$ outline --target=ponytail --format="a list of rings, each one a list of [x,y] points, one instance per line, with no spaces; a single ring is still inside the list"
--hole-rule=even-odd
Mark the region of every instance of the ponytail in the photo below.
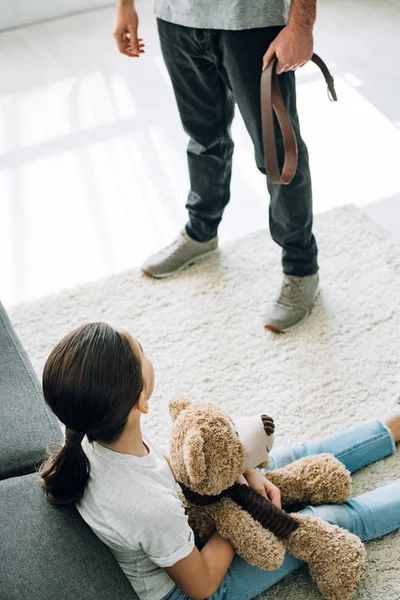
[[[73,504],[81,499],[90,476],[90,462],[83,449],[81,443],[85,433],[90,443],[94,441],[112,444],[119,438],[126,425],[129,415],[143,388],[143,380],[141,360],[126,333],[117,331],[105,323],[90,323],[73,331],[60,341],[52,351],[46,362],[43,373],[43,390],[45,401],[56,416],[66,427],[65,444],[49,447],[49,457],[39,470],[40,481],[48,501],[54,504],[63,505]]]
[[[53,445],[48,448],[49,458],[39,469],[40,482],[45,491],[45,497],[50,503],[60,505],[71,505],[78,501],[82,498],[84,491],[90,475],[90,462],[80,443],[67,444],[63,446],[59,445]]]

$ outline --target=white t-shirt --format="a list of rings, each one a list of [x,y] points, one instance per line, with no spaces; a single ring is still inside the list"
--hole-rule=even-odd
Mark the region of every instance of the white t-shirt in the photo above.
[[[171,590],[174,584],[163,568],[170,566],[189,555],[194,546],[194,536],[177,493],[175,480],[167,462],[160,452],[146,442],[150,450],[149,454],[143,457],[137,457],[112,451],[96,443],[89,444],[85,438],[83,446],[91,465],[91,475],[82,500],[76,504],[79,513],[94,532],[110,549],[141,600],[159,600]]]

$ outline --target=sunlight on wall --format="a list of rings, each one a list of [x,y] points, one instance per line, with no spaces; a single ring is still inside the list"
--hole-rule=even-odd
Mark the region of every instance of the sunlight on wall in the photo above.
[[[335,82],[339,100],[336,104],[325,100],[325,85],[323,80],[300,85],[298,93],[298,102],[303,134],[310,151],[315,198],[317,203],[324,197],[325,208],[351,202],[361,206],[400,192],[400,182],[398,174],[400,151],[400,130],[362,95],[362,84],[356,88],[343,78],[336,76]]]
[[[4,153],[63,138],[73,133],[82,132],[107,124],[114,123],[120,120],[136,118],[137,114],[135,99],[132,95],[126,82],[120,74],[109,74],[98,71],[84,76],[64,79],[51,84],[0,97],[0,152]]]

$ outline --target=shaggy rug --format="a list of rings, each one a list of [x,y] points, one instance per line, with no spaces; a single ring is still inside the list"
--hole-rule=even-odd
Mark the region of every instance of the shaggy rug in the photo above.
[[[320,250],[322,292],[310,318],[301,328],[279,336],[263,330],[263,312],[280,282],[280,253],[264,230],[221,248],[220,253],[168,280],[153,281],[133,270],[13,309],[10,316],[39,376],[49,351],[70,329],[89,321],[102,320],[130,330],[141,342],[147,355],[153,359],[156,373],[156,384],[151,413],[144,422],[146,434],[167,446],[170,425],[167,409],[168,398],[175,392],[185,393],[194,400],[213,400],[231,412],[245,415],[264,410],[276,418],[276,444],[297,442],[330,434],[385,412],[392,394],[399,392],[400,318],[400,248],[355,207],[344,207],[316,217],[315,228]],[[400,532],[368,544],[368,566],[357,596],[357,600],[400,600]],[[400,452],[354,475],[353,495],[393,481],[400,473]],[[311,600],[321,598],[304,568],[262,595],[262,599]]]

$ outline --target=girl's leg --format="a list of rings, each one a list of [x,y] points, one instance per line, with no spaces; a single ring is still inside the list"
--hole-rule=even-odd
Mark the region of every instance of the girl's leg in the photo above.
[[[353,427],[343,432],[330,436],[318,441],[291,446],[278,448],[272,451],[270,456],[271,460],[267,470],[280,468],[300,458],[310,455],[325,453],[330,453],[337,457],[351,473],[395,452],[395,439],[391,429],[382,421],[376,420]]]
[[[315,507],[309,506],[299,512],[303,514],[307,514],[318,517],[330,523],[335,524],[350,531],[360,537],[361,541],[368,541],[379,538],[400,528],[400,479],[386,486],[373,490],[355,498],[350,499],[344,504],[321,505]]]
[[[279,570],[269,571],[262,570],[246,562],[240,557],[236,555],[233,560],[229,570],[217,591],[206,600],[251,600],[267,589],[304,564],[304,563],[287,554]],[[182,592],[176,586],[161,600],[192,600]]]
[[[400,480],[391,484],[364,494],[341,505],[323,505],[316,507],[307,507],[299,513],[308,514],[319,517],[331,523],[345,528],[359,536],[364,542],[383,536],[400,528]],[[211,596],[208,600],[250,600],[276,583],[303,564],[302,562],[287,554],[281,567],[274,571],[264,571],[248,564],[238,556],[235,557],[229,570],[217,592]]]
[[[268,589],[292,572],[299,568],[304,563],[291,556],[286,553],[283,563],[279,569],[272,571],[268,571],[262,570],[257,567],[250,565],[237,555],[233,560],[230,568],[222,583],[218,589],[208,600],[250,600],[256,597],[264,591]]]

